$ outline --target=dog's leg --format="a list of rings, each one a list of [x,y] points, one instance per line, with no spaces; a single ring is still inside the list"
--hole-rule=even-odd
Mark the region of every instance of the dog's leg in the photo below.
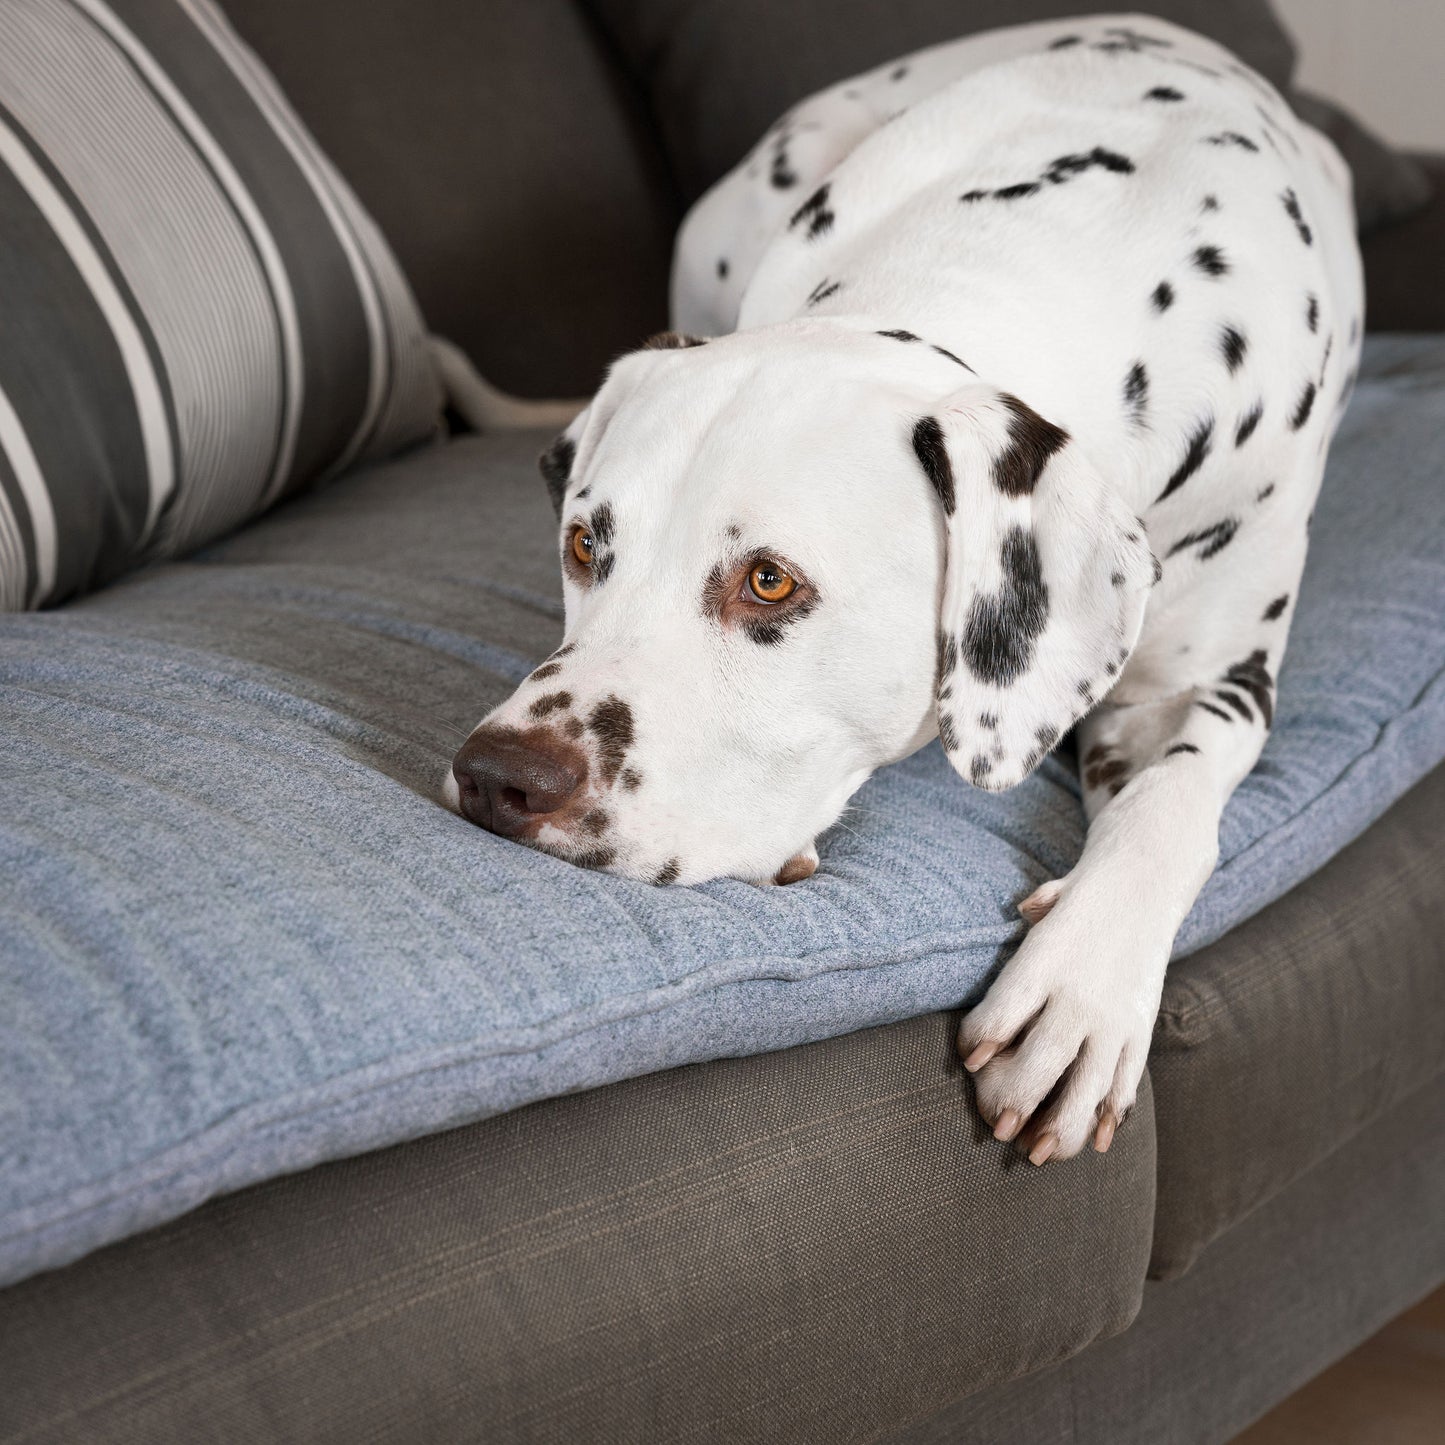
[[[1067,877],[1044,885],[1019,907],[1033,926],[983,1000],[964,1018],[959,1042],[967,1067],[975,1074],[979,1108],[1000,1139],[1019,1139],[1035,1163],[1074,1155],[1091,1140],[1102,1152],[1133,1102],[1144,1067],[1174,936],[1216,863],[1220,814],[1229,795],[1254,765],[1272,722],[1274,685],[1267,652],[1249,653],[1212,682],[1158,702],[1101,707],[1079,726],[1079,743],[1086,809],[1092,820],[1083,856]]]

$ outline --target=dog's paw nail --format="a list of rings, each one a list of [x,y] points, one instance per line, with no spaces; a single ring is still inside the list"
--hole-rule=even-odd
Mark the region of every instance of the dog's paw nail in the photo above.
[[[1094,1136],[1094,1149],[1101,1154],[1107,1152],[1112,1144],[1117,1126],[1117,1121],[1111,1112],[1103,1116],[1099,1123]]]
[[[1062,880],[1053,880],[1042,885],[1018,904],[1018,912],[1031,925],[1036,924],[1045,918],[1058,900],[1062,887]]]
[[[978,1044],[970,1053],[964,1061],[964,1068],[971,1073],[976,1072],[991,1060],[1001,1047],[999,1043],[992,1041],[985,1041]]]
[[[1028,1156],[1031,1163],[1036,1166],[1040,1166],[1047,1162],[1056,1150],[1058,1141],[1052,1134],[1044,1134],[1037,1142]]]
[[[1019,1130],[1023,1122],[1022,1116],[1015,1109],[1005,1109],[999,1116],[994,1125],[994,1137],[998,1140],[1004,1142],[1012,1140]]]

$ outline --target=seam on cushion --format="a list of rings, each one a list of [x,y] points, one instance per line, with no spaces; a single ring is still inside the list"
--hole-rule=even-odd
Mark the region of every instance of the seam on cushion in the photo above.
[[[350,1083],[383,1066],[375,1062],[277,1100],[236,1110],[144,1161],[126,1166],[127,1170],[143,1169],[149,1178],[176,1171],[166,1163],[174,1153],[188,1151],[224,1128],[226,1133],[243,1132],[248,1126],[240,1122],[254,1110],[260,1117],[252,1127],[264,1129],[310,1113],[319,1103],[336,1107],[430,1073],[482,1062],[487,1058],[535,1051],[594,1030],[657,1012],[698,994],[756,982],[781,982],[902,965],[928,957],[948,956],[992,942],[996,950],[1009,942],[1019,926],[1009,925],[1007,932],[995,925],[957,937],[916,939],[889,956],[853,957],[846,963],[802,973],[773,970],[709,982],[707,978],[735,965],[734,959],[712,964],[664,987],[614,1001],[620,1008],[578,1019],[575,1013],[559,1015],[531,1028],[516,1042],[479,1046],[477,1039],[397,1070],[389,1070],[380,1080],[352,1089]],[[1232,857],[1227,867],[1307,816],[1350,770],[1375,753],[1394,727],[1420,708],[1418,704],[1382,725],[1371,748],[1352,759],[1329,786],[1317,793],[1310,806]],[[17,1239],[91,1211],[131,1193],[149,1179],[134,1179],[113,1187],[102,1197],[73,1205],[64,1215],[0,1235],[0,1240]],[[823,950],[794,956],[796,962],[828,956],[840,950]],[[1424,700],[1445,675],[1438,673],[1416,697]],[[69,1198],[107,1185],[109,1179],[70,1193]],[[47,1199],[24,1206],[26,1215],[44,1207]],[[576,1020],[572,1027],[554,1028],[566,1020]],[[1182,1015],[1170,1015],[1177,1023]]]
[[[662,1012],[674,1004],[720,988],[697,982],[700,976],[721,967],[716,964],[665,987],[642,994],[649,1006],[577,1023],[575,1027],[547,1029],[547,1025],[567,1021],[576,1015],[559,1015],[532,1030],[538,1036],[480,1047],[476,1039],[426,1054],[375,1061],[287,1095],[239,1106],[155,1155],[131,1163],[105,1179],[30,1203],[11,1216],[41,1212],[49,1202],[80,1198],[64,1215],[49,1217],[41,1225],[27,1225],[0,1234],[0,1243],[25,1236],[118,1200],[155,1179],[177,1171],[174,1155],[194,1151],[214,1134],[241,1135],[307,1117],[317,1109],[341,1107],[431,1074],[482,1063],[490,1059],[538,1052],[575,1037],[628,1020]],[[943,951],[929,941],[899,957],[823,971],[829,973],[904,966],[924,957],[963,952],[977,943]],[[723,979],[721,988],[758,982],[795,981],[784,976],[763,975]],[[112,1181],[133,1170],[144,1174],[113,1186]],[[103,1188],[109,1191],[96,1197],[85,1197]],[[375,1080],[363,1082],[368,1074],[379,1074]],[[627,1003],[640,996],[627,995]]]

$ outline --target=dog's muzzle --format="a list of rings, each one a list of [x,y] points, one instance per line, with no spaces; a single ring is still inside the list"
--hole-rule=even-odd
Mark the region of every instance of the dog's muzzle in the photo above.
[[[587,782],[587,758],[560,738],[538,729],[526,736],[483,728],[471,736],[454,757],[452,769],[458,787],[460,811],[469,821],[501,837],[520,838],[548,821],[554,821],[579,795]]]

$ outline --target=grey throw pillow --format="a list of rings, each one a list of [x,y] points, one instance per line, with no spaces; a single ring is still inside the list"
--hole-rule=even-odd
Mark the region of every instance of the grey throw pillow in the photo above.
[[[837,81],[913,50],[1000,26],[1099,13],[1110,6],[1061,0],[745,0],[593,0],[651,99],[686,200],[691,201],[733,166],[777,117],[798,100]],[[1292,40],[1266,0],[1156,0],[1147,11],[1221,42],[1280,89],[1307,120],[1325,130],[1339,145],[1354,171],[1357,211],[1362,229],[1412,213],[1429,199],[1430,182],[1413,160],[1391,151],[1335,106],[1313,99],[1303,106],[1291,86],[1296,57]]]
[[[144,560],[176,554],[208,540],[309,483],[429,436],[439,423],[440,399],[420,316],[384,241],[262,68],[207,0],[6,0],[0,6],[0,610],[47,605],[98,585]]]

